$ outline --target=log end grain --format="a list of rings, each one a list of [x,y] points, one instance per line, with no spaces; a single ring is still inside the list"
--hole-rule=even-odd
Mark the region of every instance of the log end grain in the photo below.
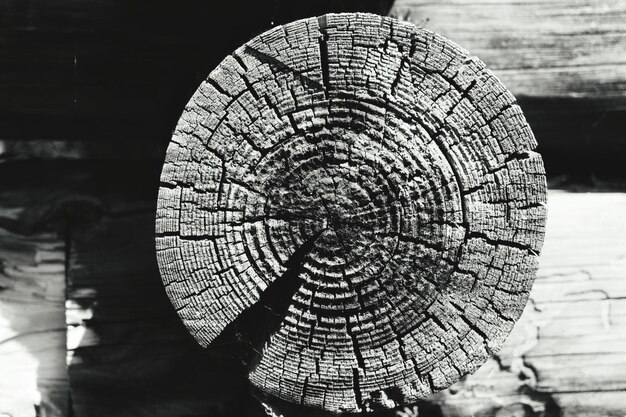
[[[156,223],[157,256],[165,289],[185,325],[201,345],[206,346],[245,312],[257,311],[259,322],[250,346],[257,353],[248,376],[254,388],[284,401],[334,412],[360,412],[409,404],[445,388],[476,369],[500,348],[527,301],[543,240],[546,214],[546,185],[543,165],[532,133],[512,95],[477,58],[445,38],[406,22],[368,14],[331,14],[276,27],[245,44],[228,57],[202,83],[185,108],[169,146],[162,172]]]

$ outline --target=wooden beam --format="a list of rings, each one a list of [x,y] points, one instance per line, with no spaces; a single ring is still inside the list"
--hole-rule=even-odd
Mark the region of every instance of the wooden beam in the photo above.
[[[391,13],[396,16],[407,19],[448,37],[481,58],[516,96],[541,97],[612,98],[618,100],[622,109],[626,104],[626,34],[623,29],[626,16],[626,4],[619,0],[575,0],[561,1],[543,0],[524,2],[513,0],[498,1],[492,0],[455,0],[440,2],[417,0],[397,0]]]

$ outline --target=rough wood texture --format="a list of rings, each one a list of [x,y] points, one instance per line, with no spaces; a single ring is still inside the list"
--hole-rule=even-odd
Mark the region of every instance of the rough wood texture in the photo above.
[[[364,14],[332,14],[279,26],[253,39],[225,59],[200,86],[185,109],[170,144],[162,171],[157,213],[157,256],[166,290],[182,320],[200,344],[206,346],[246,310],[256,321],[248,332],[253,356],[250,362],[250,382],[262,393],[297,404],[339,412],[369,411],[414,402],[443,389],[473,371],[501,346],[523,309],[535,275],[544,232],[546,183],[541,158],[531,150],[537,145],[514,98],[479,60],[439,35],[393,19]]]
[[[15,178],[7,178],[5,169],[0,172],[0,415],[16,417],[62,417],[68,414],[68,380],[65,359],[65,246],[62,236],[57,232],[41,225],[42,217],[36,195],[24,195],[19,187],[14,188]]]
[[[73,416],[245,416],[240,406],[245,391],[239,392],[223,359],[207,360],[174,319],[154,327],[151,317],[171,318],[172,309],[159,288],[158,272],[145,242],[153,238],[150,222],[155,206],[154,184],[158,182],[157,168],[183,104],[211,67],[242,42],[277,23],[294,20],[289,11],[304,5],[320,9],[300,16],[320,14],[345,1],[249,2],[246,8],[236,1],[154,0],[148,5],[140,1],[6,0],[0,6],[0,137],[17,139],[0,142],[0,200],[4,208],[7,188],[22,199],[2,213],[3,226],[18,228],[4,236],[3,247],[19,248],[6,258],[19,257],[34,266],[33,252],[20,242],[53,239],[38,229],[49,221],[48,211],[39,209],[39,202],[57,203],[73,198],[96,202],[106,214],[99,228],[73,228],[75,260],[94,258],[90,269],[109,273],[75,275],[71,297],[87,299],[80,324],[88,338],[71,353],[70,378],[74,380]],[[623,416],[625,391],[611,391],[626,360],[612,346],[623,346],[625,313],[620,300],[579,302],[566,294],[582,283],[591,282],[595,291],[581,295],[600,298],[603,290],[618,299],[626,269],[618,252],[625,246],[624,196],[601,193],[585,194],[552,192],[549,198],[552,208],[542,260],[550,269],[541,269],[532,293],[543,287],[544,306],[569,306],[549,316],[550,338],[538,338],[536,348],[542,355],[535,370],[546,382],[532,401],[519,393],[528,389],[515,365],[498,379],[488,378],[500,370],[497,361],[490,361],[481,372],[483,379],[460,390],[456,384],[439,399],[444,415],[522,415],[539,415],[554,402],[563,416]],[[585,79],[586,97],[526,96],[524,89],[514,91],[536,136],[548,171],[570,177],[552,183],[592,189],[610,173],[613,187],[624,188],[625,111],[622,98],[614,96],[624,81],[609,89],[600,67],[625,54],[616,49],[615,56],[606,53],[623,29],[605,25],[611,19],[623,21],[622,3],[593,0],[562,0],[551,5],[544,2],[485,2],[482,10],[460,2],[412,3],[430,14],[415,14],[415,20],[469,46],[473,54],[488,44],[490,24],[498,30],[492,38],[505,34],[509,40],[479,54],[492,69],[497,62],[505,62],[510,52],[532,54],[536,64],[558,49],[563,70],[520,67],[518,71],[540,73],[549,93],[569,84],[579,92],[578,80]],[[10,365],[0,364],[0,380],[6,381],[5,369],[18,369],[30,378],[14,378],[8,391],[0,390],[0,403],[7,405],[21,394],[35,392],[32,354],[56,357],[38,362],[52,365],[66,354],[59,332],[42,332],[36,346],[55,346],[51,349],[31,349],[29,354],[12,353]],[[28,296],[34,303],[9,307],[14,326],[26,324],[20,318],[50,301]],[[589,350],[564,366],[551,363],[578,344]],[[36,160],[7,164],[7,153],[23,155],[25,147]],[[175,344],[143,343],[173,332],[181,336]],[[610,329],[601,324],[601,306],[610,306]],[[37,282],[46,282],[48,264],[35,267]],[[568,67],[573,55],[590,58],[588,65]],[[592,267],[593,281],[571,271]],[[30,330],[47,321],[53,328],[52,315],[31,322]],[[515,330],[502,353],[515,347],[519,329]],[[135,288],[127,297],[110,297],[118,289]],[[222,25],[207,25],[217,17],[233,32],[224,35]],[[3,286],[25,289],[24,281],[3,282]],[[448,29],[461,24],[465,33],[451,34]],[[128,213],[145,209],[144,221]],[[599,19],[606,33],[591,28]],[[456,20],[446,23],[439,9]],[[78,315],[83,304],[69,303]],[[596,362],[599,372],[586,379]],[[24,415],[31,416],[34,408],[26,405]],[[518,33],[524,40],[522,47],[514,40]],[[125,251],[115,250],[121,242],[126,242]],[[522,84],[536,93],[533,82]],[[576,48],[562,48],[561,39]],[[54,378],[62,388],[64,377]],[[558,34],[549,26],[559,23]],[[141,209],[130,201],[142,200]],[[501,57],[486,56],[497,50]],[[83,212],[72,212],[73,221]],[[547,279],[555,285],[540,286]],[[581,320],[590,325],[571,325]],[[15,217],[17,206],[23,215]]]
[[[450,38],[481,58],[515,95],[539,97],[555,96],[560,97],[610,97],[618,99],[622,108],[626,105],[626,33],[623,28],[626,17],[626,3],[620,0],[576,0],[572,1],[552,0],[521,1],[515,0],[454,0],[442,2],[428,2],[420,0],[396,0],[391,14],[403,17]]]
[[[450,417],[508,415],[531,416],[623,416],[626,405],[626,219],[626,193],[572,193],[554,191],[549,194],[549,219],[538,275],[530,295],[530,301],[500,353],[477,372],[431,399],[441,405],[443,414]]]

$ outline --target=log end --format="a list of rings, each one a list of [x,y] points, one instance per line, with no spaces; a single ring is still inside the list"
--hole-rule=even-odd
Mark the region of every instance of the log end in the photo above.
[[[156,223],[157,257],[166,291],[186,327],[201,345],[207,346],[227,328],[240,322],[251,352],[249,380],[255,389],[282,401],[331,412],[365,412],[412,403],[445,388],[476,369],[500,348],[524,307],[535,276],[546,220],[546,181],[541,157],[533,151],[536,141],[515,99],[480,60],[445,38],[406,22],[369,14],[332,14],[279,26],[251,40],[231,54],[202,83],[185,108],[169,146],[162,172]]]

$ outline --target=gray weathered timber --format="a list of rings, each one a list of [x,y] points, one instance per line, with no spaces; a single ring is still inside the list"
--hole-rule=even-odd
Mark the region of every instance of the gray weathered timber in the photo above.
[[[500,0],[454,0],[442,2],[429,2],[418,0],[397,0],[391,13],[414,22],[448,37],[462,45],[481,58],[507,86],[513,94],[534,97],[613,98],[615,105],[623,108],[626,103],[626,33],[623,26],[626,21],[626,3],[621,0],[538,0],[534,1]]]
[[[245,44],[222,62],[199,87],[185,109],[169,146],[161,177],[156,226],[157,256],[167,293],[186,326],[199,343],[205,347],[246,311],[272,310],[268,320],[259,312],[250,343],[256,353],[250,363],[249,381],[260,392],[292,403],[339,412],[360,412],[414,402],[443,389],[473,371],[499,349],[524,308],[534,277],[544,234],[546,185],[541,157],[531,150],[537,145],[515,99],[481,62],[447,39],[403,21],[366,14],[333,14],[276,27]]]

